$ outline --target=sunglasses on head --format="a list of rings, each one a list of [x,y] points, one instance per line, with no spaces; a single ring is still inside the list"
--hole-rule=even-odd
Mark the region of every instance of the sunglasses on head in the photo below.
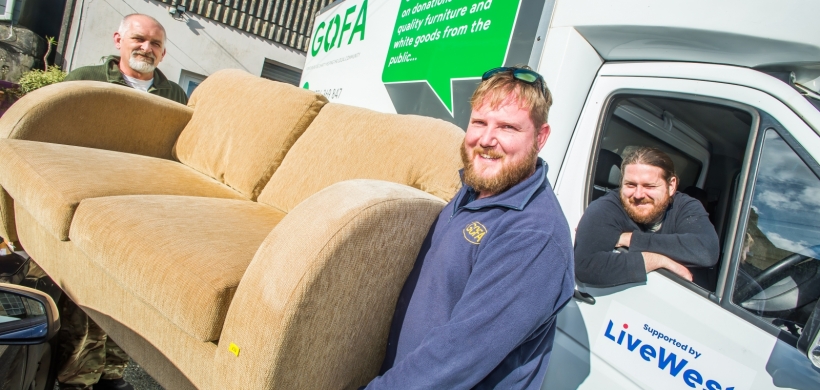
[[[539,83],[544,97],[547,98],[546,88],[546,84],[542,76],[536,72],[529,69],[510,67],[499,67],[487,71],[482,76],[482,81],[486,81],[493,76],[499,73],[506,72],[511,72],[513,77],[528,84],[532,85]]]

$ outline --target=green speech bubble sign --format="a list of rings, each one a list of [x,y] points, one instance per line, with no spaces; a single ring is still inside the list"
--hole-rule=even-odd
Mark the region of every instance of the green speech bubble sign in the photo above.
[[[387,83],[427,81],[452,115],[452,79],[477,78],[490,69],[502,65],[508,48],[520,0],[404,0],[400,7],[381,80]]]

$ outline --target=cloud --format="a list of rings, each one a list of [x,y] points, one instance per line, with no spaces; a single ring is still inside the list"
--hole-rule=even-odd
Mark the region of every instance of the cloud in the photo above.
[[[760,172],[759,174],[761,178],[783,184],[811,187],[818,187],[818,178],[798,156],[780,137],[772,133],[766,135],[765,145],[761,159]]]
[[[807,241],[794,241],[789,239],[782,236],[777,233],[771,232],[763,232],[766,236],[776,247],[793,252],[798,253],[802,253],[808,255],[813,254],[813,250],[807,249],[810,245]]]
[[[796,193],[792,192],[778,192],[771,190],[763,190],[756,198],[756,200],[776,210],[798,210],[804,207],[800,201]]]
[[[820,206],[820,186],[816,186],[814,187],[809,187],[805,188],[802,192],[802,201],[805,203],[816,206]]]

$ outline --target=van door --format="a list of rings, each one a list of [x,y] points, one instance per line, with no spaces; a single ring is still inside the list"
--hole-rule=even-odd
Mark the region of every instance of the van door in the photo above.
[[[663,271],[650,273],[646,283],[600,288],[579,284],[578,289],[591,295],[591,299],[573,300],[560,315],[554,351],[543,388],[746,389],[820,389],[820,372],[794,347],[808,317],[820,297],[820,155],[820,137],[793,108],[810,107],[796,91],[784,100],[782,88],[775,96],[764,87],[737,85],[752,70],[705,64],[674,64],[680,74],[635,77],[635,68],[648,64],[605,65],[600,71],[575,130],[554,189],[571,226],[576,226],[588,204],[607,192],[618,190],[620,158],[638,146],[656,146],[671,155],[681,180],[678,189],[701,201],[721,241],[721,259],[715,268],[694,270],[695,284]],[[733,82],[715,80],[716,74],[725,76]]]

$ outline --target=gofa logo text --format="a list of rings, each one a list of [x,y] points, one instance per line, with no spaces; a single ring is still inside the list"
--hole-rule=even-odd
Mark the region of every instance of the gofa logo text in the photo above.
[[[368,0],[364,0],[355,19],[351,18],[357,8],[355,4],[345,10],[343,17],[341,11],[327,22],[320,22],[316,29],[311,47],[311,55],[315,57],[322,50],[328,52],[333,49],[341,47],[345,37],[345,32],[350,31],[346,44],[349,45],[353,42],[354,37],[358,35],[359,41],[364,40]]]

